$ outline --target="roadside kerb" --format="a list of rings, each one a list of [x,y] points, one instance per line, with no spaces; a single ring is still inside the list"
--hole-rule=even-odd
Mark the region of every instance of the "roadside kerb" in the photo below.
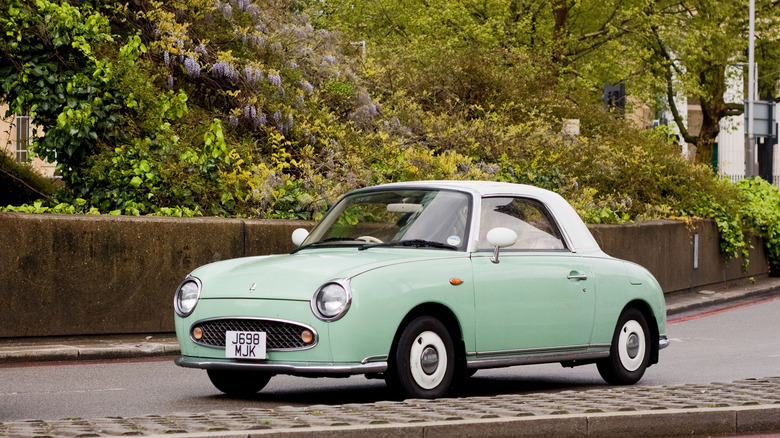
[[[701,290],[694,292],[681,292],[669,294],[665,296],[667,310],[667,316],[672,316],[691,311],[715,307],[743,300],[780,294],[780,277],[768,277],[758,281],[754,284],[745,284],[721,290]]]
[[[599,386],[591,389],[476,396],[430,400],[415,399],[334,405],[278,406],[271,408],[248,407],[239,410],[142,416],[138,417],[70,418],[55,420],[19,420],[0,423],[0,437],[48,436],[53,437],[142,435],[146,436],[221,437],[292,437],[317,435],[321,437],[375,436],[400,437],[518,436],[523,437],[605,437],[638,436],[662,437],[780,432],[780,376],[760,379],[747,379],[729,383],[689,384],[674,386],[635,386],[625,387]]]
[[[173,334],[155,335],[160,341],[137,340],[138,336],[128,336],[127,338],[115,337],[111,340],[99,339],[93,339],[89,337],[74,337],[63,340],[53,339],[6,340],[0,343],[0,364],[39,362],[104,360],[153,357],[160,356],[173,356],[179,354],[180,350]]]
[[[246,438],[256,437],[305,438],[315,435],[319,438],[345,438],[371,436],[377,438],[453,438],[481,436],[494,438],[509,437],[531,438],[555,436],[559,438],[610,437],[675,437],[697,435],[723,435],[739,433],[760,433],[780,430],[780,405],[774,406],[757,406],[730,408],[704,408],[638,412],[598,413],[583,415],[555,415],[535,417],[441,421],[426,423],[359,426],[303,427],[280,430],[258,430],[207,432],[176,435],[181,437]],[[152,435],[161,438],[169,435]]]

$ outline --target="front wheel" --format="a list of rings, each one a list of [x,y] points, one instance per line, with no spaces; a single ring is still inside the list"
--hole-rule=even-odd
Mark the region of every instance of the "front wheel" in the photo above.
[[[628,385],[633,384],[640,380],[648,366],[650,354],[650,335],[647,322],[644,316],[639,310],[631,308],[624,311],[619,319],[614,333],[610,351],[610,356],[597,362],[599,373],[606,382],[615,385]]]
[[[247,371],[221,370],[208,369],[207,372],[209,378],[214,386],[223,393],[233,396],[249,396],[255,394],[266,386],[272,377],[272,374]]]
[[[405,395],[412,398],[436,398],[444,396],[452,385],[455,372],[455,358],[453,342],[447,328],[438,320],[429,316],[422,316],[415,319],[404,328],[395,351],[387,383],[392,386],[397,384],[400,391]]]

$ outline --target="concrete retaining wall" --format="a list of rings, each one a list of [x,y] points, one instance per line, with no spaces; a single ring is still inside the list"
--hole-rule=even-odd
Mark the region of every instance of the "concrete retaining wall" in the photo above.
[[[201,265],[226,258],[288,252],[293,248],[290,237],[293,228],[311,226],[310,222],[204,218],[173,218],[59,215],[0,214],[0,337],[173,332],[172,296],[176,287],[186,274]],[[756,241],[748,273],[742,272],[740,260],[726,261],[719,253],[717,230],[712,222],[696,222],[690,230],[681,222],[664,221],[630,225],[590,227],[592,232],[607,253],[644,265],[656,276],[666,292],[713,286],[748,276],[762,276],[767,274],[766,259],[762,246]],[[694,234],[699,234],[698,268],[694,269]]]
[[[177,218],[59,215],[36,215],[0,213],[0,297],[0,337],[12,337],[124,333],[173,332],[172,298],[174,290],[187,274],[200,265],[228,258],[290,251],[293,247],[289,237],[293,229],[308,224],[291,221],[272,221],[208,218],[181,219]]]
[[[665,220],[616,225],[589,225],[590,230],[603,250],[611,256],[635,262],[647,268],[657,279],[666,293],[709,288],[715,289],[742,279],[751,277],[760,278],[768,275],[768,262],[763,242],[755,238],[751,239],[750,261],[747,271],[742,270],[743,258],[727,259],[720,250],[719,234],[715,222],[707,220],[697,220],[688,225],[680,221]]]

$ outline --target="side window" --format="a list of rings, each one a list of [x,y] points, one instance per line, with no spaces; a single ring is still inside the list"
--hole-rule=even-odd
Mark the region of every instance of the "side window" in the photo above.
[[[523,250],[561,250],[565,249],[562,237],[556,225],[542,204],[534,200],[509,197],[495,197],[493,198],[484,198],[482,202],[480,228],[478,249],[493,249],[487,241],[486,236],[489,230],[498,227],[513,229],[518,235],[517,243],[506,249]]]

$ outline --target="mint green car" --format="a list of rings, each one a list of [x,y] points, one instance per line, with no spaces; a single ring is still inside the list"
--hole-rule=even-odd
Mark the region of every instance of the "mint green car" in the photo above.
[[[182,355],[175,361],[179,366],[205,369],[214,387],[230,395],[256,394],[277,374],[315,377],[363,374],[371,378],[382,378],[406,397],[440,398],[478,369],[555,362],[568,367],[595,363],[601,376],[610,384],[634,384],[649,366],[658,362],[659,350],[667,346],[665,303],[661,287],[643,267],[605,255],[573,208],[557,194],[531,186],[488,182],[429,181],[389,184],[352,191],[339,200],[310,233],[298,228],[292,237],[298,248],[289,254],[226,260],[200,267],[187,276],[174,294],[175,324]]]

